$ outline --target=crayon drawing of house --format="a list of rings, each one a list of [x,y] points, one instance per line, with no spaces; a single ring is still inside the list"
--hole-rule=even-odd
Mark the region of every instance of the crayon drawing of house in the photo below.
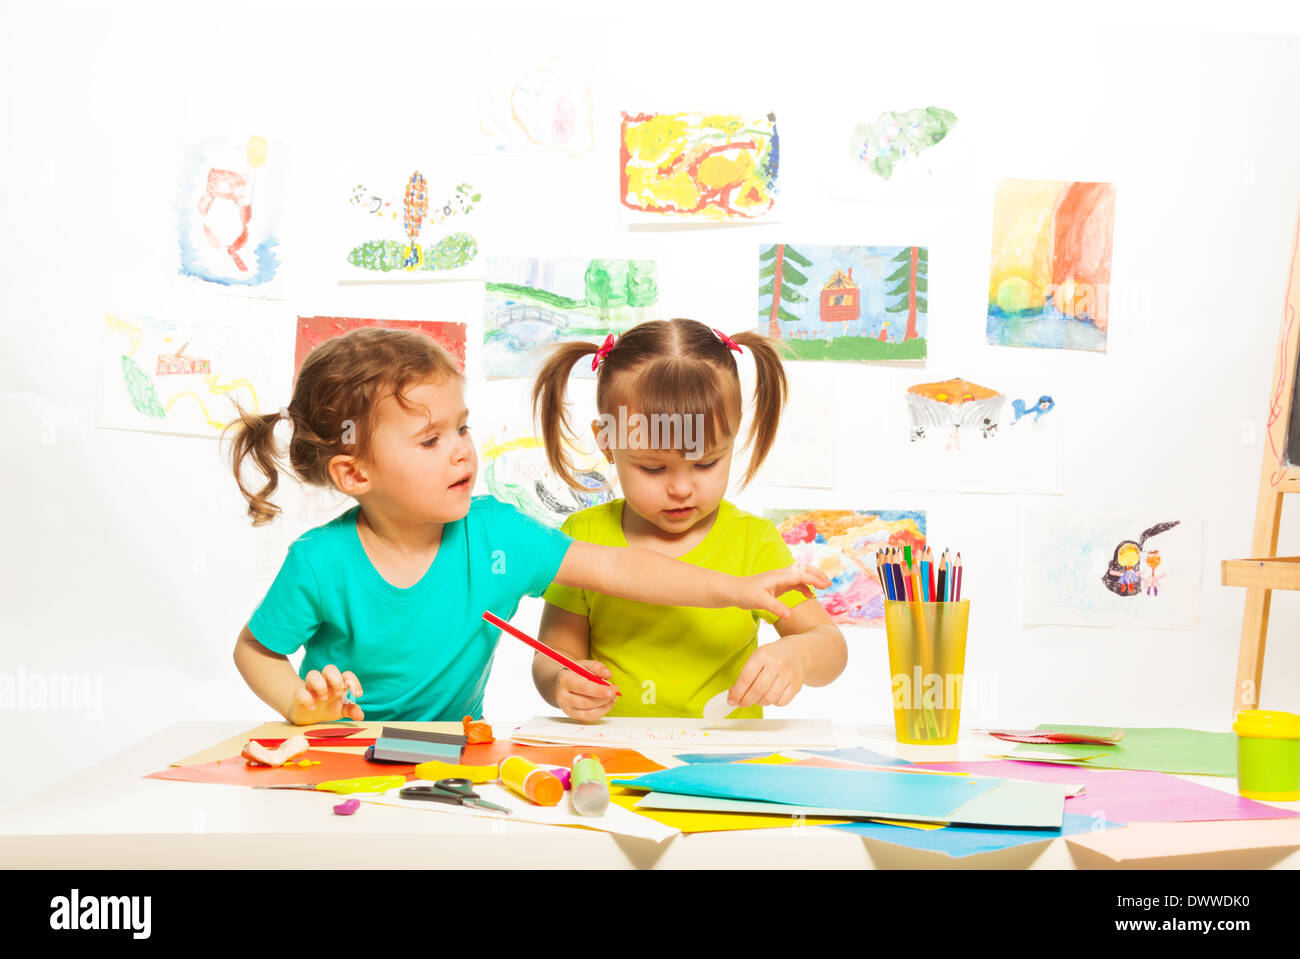
[[[852,281],[852,267],[846,271],[836,270],[821,290],[820,308],[819,317],[824,322],[855,322],[861,315],[860,289]]]

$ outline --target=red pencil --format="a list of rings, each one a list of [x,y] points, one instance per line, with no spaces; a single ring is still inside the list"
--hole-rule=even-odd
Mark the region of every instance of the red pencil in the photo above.
[[[955,565],[954,601],[960,601],[961,597],[962,577],[962,567],[961,554],[957,553]]]
[[[482,615],[483,619],[509,633],[558,663],[568,668],[583,677],[601,685],[611,686],[610,683],[565,656],[551,647],[529,636],[493,614],[486,611]],[[620,691],[615,695],[621,695]]]

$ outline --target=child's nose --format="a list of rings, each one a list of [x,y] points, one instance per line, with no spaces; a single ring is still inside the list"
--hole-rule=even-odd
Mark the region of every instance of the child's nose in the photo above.
[[[679,496],[683,496],[688,495],[691,490],[691,486],[689,474],[680,474],[674,473],[669,476],[668,490],[670,495]]]

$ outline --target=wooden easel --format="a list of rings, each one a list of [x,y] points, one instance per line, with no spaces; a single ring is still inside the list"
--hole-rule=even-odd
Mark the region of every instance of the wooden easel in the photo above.
[[[1300,492],[1300,381],[1296,376],[1300,358],[1300,222],[1298,218],[1292,249],[1284,310],[1268,414],[1267,432],[1251,551],[1252,559],[1222,561],[1222,584],[1247,588],[1233,711],[1258,708],[1272,589],[1300,590],[1300,556],[1276,557],[1283,494]]]

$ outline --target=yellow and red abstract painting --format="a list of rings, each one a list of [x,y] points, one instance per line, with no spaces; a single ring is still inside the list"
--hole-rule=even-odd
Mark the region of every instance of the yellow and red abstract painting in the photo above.
[[[741,221],[765,217],[774,206],[779,170],[779,141],[774,114],[755,116],[686,113],[662,114],[623,112],[620,133],[620,201],[632,219],[651,222],[676,217],[718,221]]]
[[[996,193],[986,335],[987,342],[996,345],[1105,351],[1109,316],[1115,189],[1111,183],[1014,180],[1001,180]]]

